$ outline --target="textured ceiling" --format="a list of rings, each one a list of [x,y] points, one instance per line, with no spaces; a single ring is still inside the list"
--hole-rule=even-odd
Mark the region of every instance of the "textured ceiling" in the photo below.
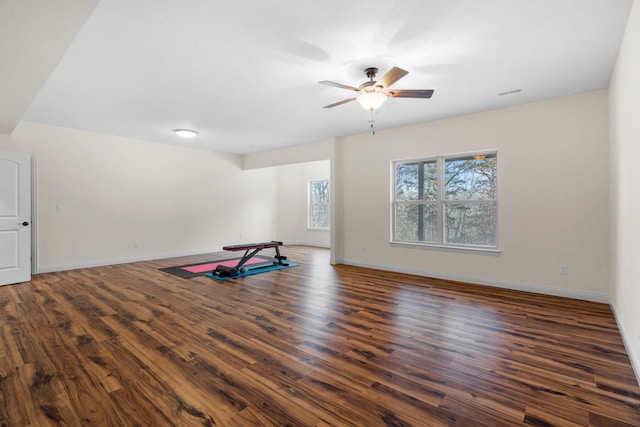
[[[321,107],[351,97],[354,92],[318,84],[323,79],[356,86],[366,80],[363,69],[372,65],[380,69],[379,77],[395,65],[410,72],[392,87],[399,89],[435,89],[432,99],[390,99],[375,116],[376,130],[594,90],[607,89],[633,0],[547,0],[525,1],[503,0],[387,0],[383,1],[339,0],[216,0],[101,0],[25,114],[25,120],[104,133],[242,154],[369,131],[370,114],[355,101],[329,110]],[[199,136],[186,142],[171,132],[178,127],[198,130]],[[498,94],[521,89],[507,96]]]

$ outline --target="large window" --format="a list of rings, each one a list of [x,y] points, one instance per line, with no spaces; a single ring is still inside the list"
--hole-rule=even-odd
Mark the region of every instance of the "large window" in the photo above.
[[[493,152],[394,162],[393,231],[392,241],[396,242],[459,247],[469,247],[491,249],[498,249],[497,210],[498,199],[497,188],[497,154]]]
[[[329,193],[329,183],[328,179],[323,181],[311,181],[309,185],[309,229],[315,229],[328,230],[330,226]]]

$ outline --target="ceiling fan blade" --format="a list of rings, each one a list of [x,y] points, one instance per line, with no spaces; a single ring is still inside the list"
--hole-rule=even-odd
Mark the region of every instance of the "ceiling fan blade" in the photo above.
[[[356,98],[354,97],[352,98],[351,98],[344,100],[328,105],[327,105],[322,108],[331,108],[347,103],[355,100]]]
[[[407,75],[408,71],[401,69],[397,67],[394,67],[384,75],[381,79],[376,82],[376,86],[381,86],[385,89],[389,88],[392,85],[400,79]]]
[[[360,90],[361,89],[350,86],[330,81],[321,81],[318,83],[322,84],[339,88],[360,92]]]
[[[431,98],[435,90],[391,90],[388,94],[393,97],[406,98]]]

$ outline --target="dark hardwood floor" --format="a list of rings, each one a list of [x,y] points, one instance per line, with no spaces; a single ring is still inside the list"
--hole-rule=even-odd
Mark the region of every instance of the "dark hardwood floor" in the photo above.
[[[29,283],[0,287],[0,426],[394,426],[640,426],[640,391],[612,314],[607,305],[346,266],[329,266],[327,250],[303,247],[284,247],[282,253],[301,266],[223,282],[205,277],[184,279],[162,272],[158,268],[229,257],[223,253],[42,274]]]

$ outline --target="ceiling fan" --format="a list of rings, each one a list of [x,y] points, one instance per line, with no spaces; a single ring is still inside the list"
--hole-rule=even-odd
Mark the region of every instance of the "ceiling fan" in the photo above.
[[[369,81],[362,83],[358,88],[326,80],[318,82],[321,84],[351,90],[359,93],[360,95],[325,106],[323,108],[332,108],[355,100],[361,104],[364,108],[372,112],[381,106],[389,97],[406,98],[430,98],[433,94],[435,90],[403,90],[397,89],[389,90],[390,86],[408,74],[408,71],[394,67],[383,76],[379,81],[374,80],[379,68],[371,67],[365,69],[364,72]]]

